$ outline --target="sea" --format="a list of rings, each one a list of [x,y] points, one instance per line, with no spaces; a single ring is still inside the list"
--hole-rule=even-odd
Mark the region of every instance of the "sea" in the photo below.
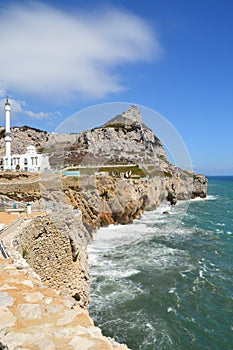
[[[120,225],[101,228],[88,248],[91,277],[91,300],[89,310],[96,326],[100,327],[104,335],[114,338],[118,342],[127,344],[130,349],[137,350],[205,350],[233,350],[233,176],[225,177],[208,177],[208,192],[206,198],[180,202],[175,206],[163,205],[155,211],[145,212],[140,219],[129,225]]]

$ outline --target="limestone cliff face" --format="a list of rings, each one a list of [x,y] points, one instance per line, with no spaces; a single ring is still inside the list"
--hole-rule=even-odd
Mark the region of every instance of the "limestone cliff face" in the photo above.
[[[71,239],[71,235],[67,234],[66,230],[60,230],[57,219],[55,222],[48,213],[47,215],[39,216],[24,224],[15,238],[14,243],[15,247],[22,255],[26,259],[28,263],[40,277],[43,283],[52,288],[60,291],[64,295],[72,296],[80,306],[85,308],[89,301],[89,270],[87,261],[86,242],[85,244],[79,240]],[[66,217],[63,211],[64,215],[62,219],[65,224]]]
[[[68,178],[54,173],[50,174],[3,174],[0,178],[0,200],[5,203],[7,199],[20,203],[33,202],[33,208],[46,213],[24,223],[14,240],[15,246],[24,257],[32,268],[36,271],[45,285],[59,290],[62,295],[72,296],[75,304],[85,309],[89,300],[89,271],[87,261],[86,245],[92,238],[92,234],[101,226],[112,224],[127,224],[139,217],[144,210],[154,210],[162,203],[168,201],[173,204],[180,200],[206,196],[207,180],[204,175],[197,175],[183,170],[169,163],[164,149],[160,141],[149,128],[144,125],[141,119],[141,114],[137,107],[132,106],[129,110],[117,116],[101,127],[78,134],[66,135],[55,135],[29,128],[17,128],[12,132],[13,152],[24,152],[26,144],[32,144],[42,151],[49,152],[51,167],[62,168],[64,164],[77,165],[95,165],[94,171],[87,167],[79,178]],[[108,343],[106,349],[117,348],[122,349],[126,347]],[[0,129],[0,147],[3,143],[4,129]],[[132,164],[132,168],[121,167],[125,164]]]
[[[60,135],[50,134],[33,129],[15,129],[12,135],[12,142],[21,150],[23,136],[22,132],[27,134],[24,144],[28,142],[49,151],[52,166],[61,167],[65,164],[95,165],[95,169],[86,167],[85,172],[78,178],[67,178],[54,173],[37,175],[33,174],[7,174],[0,178],[1,186],[0,199],[5,200],[5,195],[18,202],[33,202],[33,206],[39,210],[47,212],[48,216],[38,219],[36,224],[32,223],[28,228],[25,236],[21,235],[18,241],[21,252],[26,249],[28,260],[48,284],[58,288],[63,292],[79,295],[81,304],[86,305],[88,298],[88,288],[89,274],[87,268],[83,267],[87,258],[85,250],[86,245],[92,238],[92,234],[101,226],[112,224],[127,224],[138,218],[144,210],[154,210],[163,202],[168,201],[173,204],[180,200],[206,196],[207,180],[203,175],[197,175],[183,170],[169,163],[164,149],[160,141],[149,128],[144,125],[141,118],[141,113],[136,106],[132,106],[129,110],[117,116],[101,127],[71,135]],[[59,282],[58,275],[50,270],[50,266],[58,266],[63,270],[62,261],[71,268],[64,272],[65,279]],[[81,277],[73,283],[72,278],[73,273]],[[19,141],[18,132],[21,136],[21,144],[17,145]],[[124,164],[133,166],[124,169]],[[55,265],[51,264],[50,258],[54,261]],[[52,258],[48,252],[53,252]],[[49,242],[46,247],[45,241]]]
[[[47,141],[48,141],[49,135],[46,131],[44,131],[26,126],[22,126],[24,127],[15,127],[11,128],[12,148],[12,153],[17,154],[22,154],[26,152],[26,149],[28,145],[34,145],[39,151],[43,146],[44,148]],[[5,154],[5,144],[4,140],[5,134],[5,128],[1,127],[0,128],[0,156],[4,156]]]
[[[2,184],[0,193],[20,201],[31,201],[55,207],[53,214],[58,210],[59,202],[64,201],[64,192],[69,203],[74,207],[80,209],[85,227],[89,233],[101,226],[110,223],[127,223],[138,217],[143,210],[152,210],[159,206],[161,202],[167,201],[174,205],[178,200],[194,198],[198,196],[206,197],[207,181],[203,175],[197,175],[183,170],[169,163],[164,149],[160,141],[147,126],[143,124],[140,111],[136,106],[132,106],[129,110],[117,116],[101,127],[81,132],[80,134],[60,135],[38,132],[34,129],[25,129],[27,142],[29,136],[31,141],[37,142],[41,148],[48,150],[52,167],[61,168],[66,164],[86,166],[93,165],[97,168],[92,170],[87,167],[76,182],[68,183],[55,176],[43,175],[38,179],[34,179],[32,185],[28,179],[22,179],[23,175],[18,175],[20,184],[10,181]],[[13,143],[18,143],[16,134],[24,130],[16,130],[12,135]],[[132,164],[134,168],[123,171],[119,166]],[[60,220],[58,214],[56,221]],[[60,228],[65,223],[61,222]],[[98,172],[103,175],[97,176]]]
[[[155,160],[166,159],[166,154],[159,139],[154,135],[152,131],[142,123],[141,113],[136,106],[132,106],[128,111],[117,116],[101,127],[86,131],[81,132],[76,143],[77,148],[82,149],[83,153],[88,153],[89,157],[83,159],[83,164],[89,161],[90,154],[96,162],[113,160],[117,163],[132,163],[136,164],[145,162],[150,163]]]
[[[83,222],[88,231],[95,231],[98,227],[113,224],[126,224],[131,223],[134,219],[138,219],[144,210],[155,210],[162,203],[168,201],[172,204],[176,204],[177,200],[187,200],[198,196],[202,198],[206,196],[206,188],[207,184],[206,179],[202,174],[197,176],[189,173],[186,174],[179,171],[175,176],[161,175],[151,178],[127,179],[122,176],[116,177],[110,175],[93,177],[91,182],[89,182],[89,187],[85,187],[82,182],[82,188],[80,185],[65,187],[65,194],[69,203],[73,206],[78,208],[82,213]],[[95,184],[90,187],[90,183]]]

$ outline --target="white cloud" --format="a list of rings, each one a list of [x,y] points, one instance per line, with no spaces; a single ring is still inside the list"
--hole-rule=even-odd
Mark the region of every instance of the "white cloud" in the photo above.
[[[115,9],[99,11],[98,13],[82,12],[71,13],[63,12],[52,7],[38,2],[29,3],[25,4],[14,5],[1,9],[0,16],[0,43],[1,47],[0,64],[0,97],[4,90],[30,94],[42,97],[46,96],[60,99],[80,96],[100,98],[108,93],[120,91],[124,88],[121,83],[121,77],[117,77],[117,68],[120,64],[142,61],[149,61],[161,53],[160,45],[155,35],[143,19],[132,14]]]
[[[27,110],[26,109],[25,114],[31,118],[36,119],[37,119],[54,118],[62,115],[61,114],[60,112],[40,112],[36,113],[29,110]]]
[[[33,119],[44,119],[48,118],[52,119],[61,116],[61,113],[57,111],[55,112],[37,112],[37,113],[27,109],[26,103],[23,101],[16,100],[9,98],[9,100],[11,107],[11,115],[12,119],[18,119],[17,116],[20,115],[26,115]],[[0,101],[0,110],[4,110],[5,101],[7,100],[3,99],[1,100]]]
[[[7,100],[9,100],[11,107],[11,111],[13,114],[16,113],[23,113],[24,111],[25,102],[23,101],[18,101],[10,98]],[[0,108],[1,114],[3,113],[6,100],[6,98],[0,100]]]
[[[3,97],[7,96],[6,95],[6,88],[5,87],[1,82],[0,80],[0,98]]]

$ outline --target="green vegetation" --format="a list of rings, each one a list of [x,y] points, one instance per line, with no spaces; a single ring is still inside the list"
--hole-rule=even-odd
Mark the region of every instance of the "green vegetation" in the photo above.
[[[23,248],[22,256],[25,260],[27,258],[28,254],[27,249],[25,248]]]
[[[124,166],[116,166],[112,165],[114,166],[104,166],[99,169],[99,172],[117,173],[131,173],[131,177],[133,175],[135,175],[139,177],[145,177],[146,175],[144,171],[136,165]]]
[[[130,174],[130,176],[139,177],[145,177],[146,175],[144,171],[136,165],[119,165],[121,164],[116,165],[112,164],[113,165],[109,165],[98,167],[74,167],[66,169],[66,171],[71,171],[69,172],[76,171],[80,171],[80,176],[87,175],[92,175],[103,172],[114,174]]]
[[[92,192],[90,191],[95,191],[96,190],[96,186],[89,184],[82,184],[82,190],[88,191]]]
[[[159,170],[154,166],[152,165],[148,165],[144,168],[146,168],[146,171],[150,177],[157,177],[155,176],[164,177],[172,177],[172,174],[170,172]]]
[[[192,178],[194,178],[195,174],[194,176],[194,173],[189,171],[183,170],[183,172],[187,175]]]
[[[104,172],[115,175],[116,176],[120,176],[120,174],[126,174],[130,176],[128,177],[134,177],[143,178],[147,176],[148,175],[151,177],[157,177],[155,176],[164,177],[172,177],[172,174],[170,172],[157,169],[153,165],[149,165],[145,166],[145,169],[140,168],[138,165],[119,165],[121,164],[116,165],[112,164],[113,165],[107,165],[99,167],[75,167],[67,169],[66,171],[80,171],[80,176],[89,175],[93,175]],[[193,176],[193,174],[188,172],[187,173],[188,176]],[[77,177],[76,178],[78,181]]]
[[[53,146],[49,148],[47,147],[38,147],[38,149],[37,149],[39,153],[49,153],[56,152],[56,148],[57,147]]]
[[[172,177],[172,174],[168,172],[164,172],[166,171],[162,172],[165,177]]]
[[[168,164],[169,162],[164,155],[158,155],[158,158],[162,160]]]
[[[134,131],[140,128],[138,125],[132,125],[134,124],[128,125],[126,124],[122,122],[123,123],[110,123],[105,124],[102,128],[113,128],[116,130],[114,131],[119,131],[121,129],[125,131],[125,132],[129,132]]]

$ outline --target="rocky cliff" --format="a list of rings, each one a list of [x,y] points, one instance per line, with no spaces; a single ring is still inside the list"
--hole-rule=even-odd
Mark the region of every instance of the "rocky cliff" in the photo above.
[[[185,171],[169,163],[164,149],[160,141],[147,126],[143,124],[140,112],[136,106],[132,106],[129,110],[117,116],[101,127],[71,135],[59,135],[43,132],[28,128],[15,130],[12,134],[12,142],[17,150],[23,150],[26,143],[34,144],[38,149],[48,154],[52,168],[57,169],[69,164],[74,169],[80,169],[80,177],[67,177],[53,172],[49,174],[39,174],[16,173],[0,174],[0,203],[4,207],[6,203],[17,203],[19,206],[31,201],[33,209],[43,213],[25,224],[14,240],[15,246],[31,266],[40,276],[42,281],[48,286],[59,290],[62,295],[70,295],[78,306],[85,309],[89,300],[89,272],[87,262],[86,245],[92,239],[92,235],[101,226],[112,224],[127,224],[139,217],[144,210],[154,210],[163,202],[168,201],[172,204],[176,204],[177,200],[182,200],[206,196],[207,180],[204,176]],[[27,135],[24,142],[23,134]]]
[[[165,152],[160,141],[147,126],[142,123],[141,112],[136,106],[132,106],[129,110],[117,116],[101,127],[90,130],[84,131],[80,133],[75,145],[84,153],[89,155],[89,157],[83,159],[83,164],[87,163],[92,155],[92,160],[98,164],[102,161],[119,164],[123,163],[127,164],[154,163],[160,163],[161,159],[167,160]]]
[[[22,154],[26,152],[26,149],[28,145],[34,145],[39,150],[40,150],[44,147],[46,147],[46,144],[49,138],[49,134],[45,131],[44,131],[26,126],[21,126],[23,127],[15,127],[11,128],[12,148],[12,153],[15,154]],[[4,156],[5,154],[5,143],[4,139],[5,135],[5,129],[4,127],[0,127],[0,156]]]
[[[86,258],[86,245],[92,238],[92,234],[101,226],[112,224],[127,224],[139,217],[144,210],[155,210],[163,201],[168,201],[173,204],[180,200],[206,196],[207,180],[203,175],[197,175],[183,170],[169,163],[164,149],[160,141],[147,126],[143,124],[140,111],[136,106],[132,106],[129,110],[117,116],[102,126],[91,130],[84,131],[79,134],[65,135],[50,134],[26,127],[14,129],[12,135],[12,143],[18,150],[22,150],[28,142],[47,152],[52,166],[61,167],[65,163],[70,163],[73,169],[78,166],[81,173],[79,177],[67,177],[53,173],[40,175],[24,173],[0,173],[0,203],[3,207],[9,199],[20,204],[29,202],[33,203],[33,209],[47,214],[31,224],[18,239],[18,249],[25,252],[27,260],[48,284],[65,292],[70,295],[77,295],[81,306],[85,306],[88,301],[88,291],[89,273],[86,267],[82,270]],[[62,270],[61,261],[65,261],[69,269],[64,270],[64,280],[59,282],[59,276],[51,270],[51,266],[58,266]],[[56,248],[59,253],[55,254],[48,254]],[[73,274],[79,275],[76,281],[71,278]],[[59,249],[61,241],[63,252]]]

